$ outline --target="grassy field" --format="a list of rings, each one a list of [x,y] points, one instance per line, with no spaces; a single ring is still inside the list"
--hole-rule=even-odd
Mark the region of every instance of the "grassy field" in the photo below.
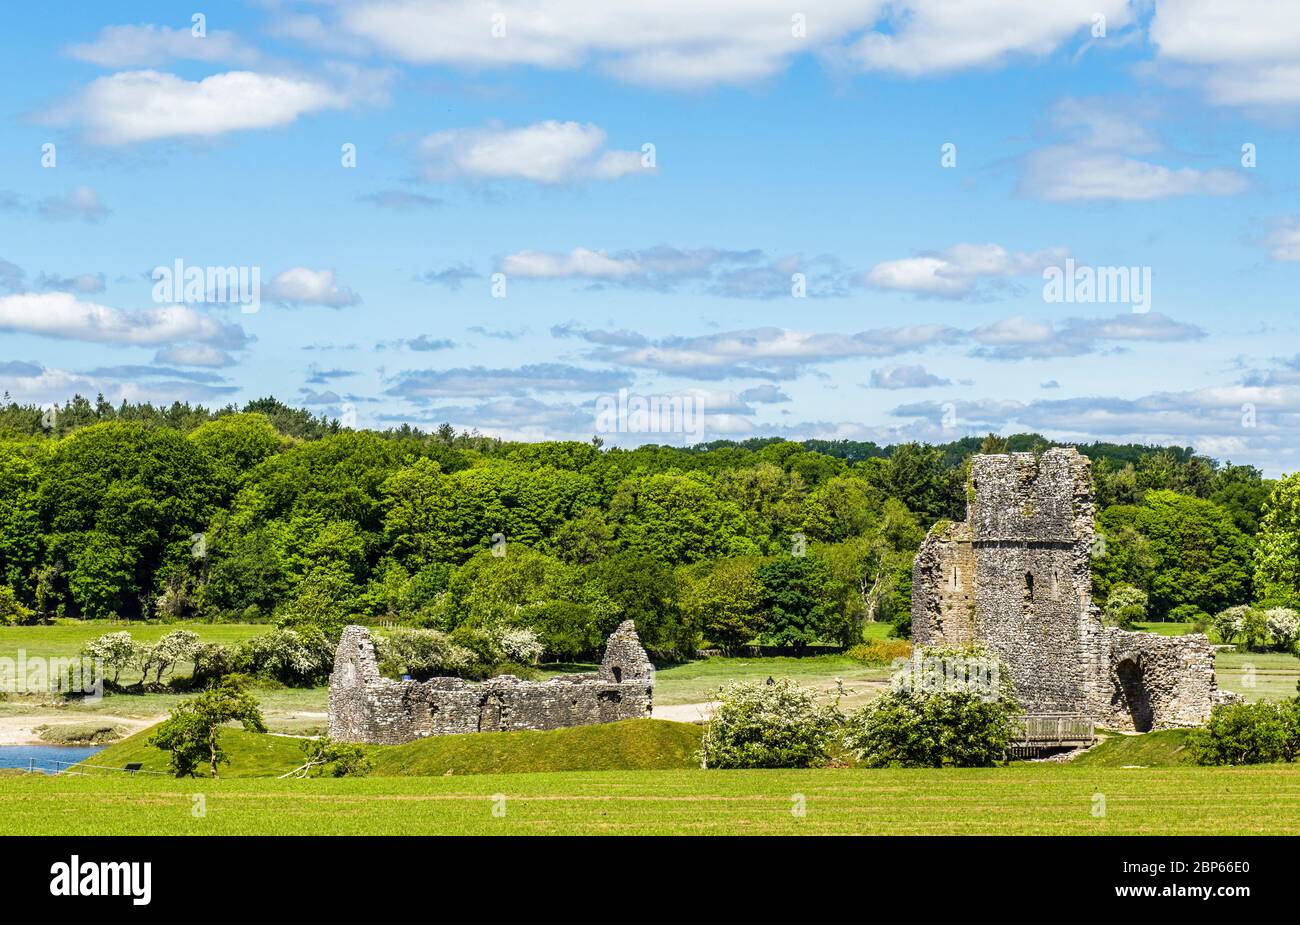
[[[254,624],[190,622],[165,623],[130,621],[82,621],[66,620],[49,625],[33,626],[0,626],[0,655],[13,656],[20,649],[24,649],[29,657],[71,657],[77,655],[85,643],[107,633],[128,631],[137,642],[155,642],[164,635],[179,629],[195,632],[205,641],[230,645],[267,631],[271,627],[266,624]]]
[[[1071,766],[1122,768],[1175,766],[1193,764],[1186,748],[1188,729],[1176,729],[1148,733],[1141,735],[1109,734],[1100,744],[1071,760]]]
[[[153,718],[166,714],[176,703],[190,695],[176,694],[149,693],[145,694],[108,694],[98,701],[65,702],[45,695],[12,695],[0,702],[0,717],[29,717],[43,722],[56,723],[93,721],[102,717]],[[260,687],[255,692],[270,732],[316,735],[323,730],[326,722],[327,691],[325,687],[296,689]]]
[[[1152,621],[1154,622],[1137,622],[1134,627],[1139,630],[1169,636],[1184,635],[1193,632],[1193,623],[1187,622]]]
[[[664,668],[656,672],[655,703],[665,705],[696,703],[715,699],[719,688],[729,682],[745,680],[763,681],[770,677],[789,677],[800,683],[817,687],[828,692],[836,689],[836,679],[843,681],[848,695],[842,703],[843,708],[851,709],[875,694],[887,682],[892,670],[887,666],[870,666],[841,655],[824,655],[804,658],[781,657],[761,658],[709,658]]]
[[[1300,681],[1300,658],[1284,653],[1255,653],[1242,650],[1219,652],[1216,657],[1216,676],[1220,687],[1240,693],[1249,701],[1282,699],[1297,696],[1297,685]]]
[[[428,776],[555,771],[640,770],[696,767],[702,729],[696,725],[656,720],[628,720],[622,722],[545,731],[529,731],[441,736],[395,746],[366,746],[374,761],[373,776]],[[222,744],[231,761],[220,768],[221,778],[274,777],[299,767],[304,760],[303,739],[251,733],[234,728],[222,730]],[[145,772],[166,772],[166,754],[148,744],[149,731],[144,731],[114,744],[91,757],[81,771],[103,775],[132,763],[140,763]]]
[[[0,776],[0,823],[7,834],[584,834],[1291,834],[1300,829],[1300,770],[1278,766],[1234,769],[1170,767],[1129,770],[1036,764],[982,770],[608,771],[468,776],[293,780],[174,780],[140,775],[133,778]],[[1105,796],[1105,816],[1093,816],[1098,794]]]

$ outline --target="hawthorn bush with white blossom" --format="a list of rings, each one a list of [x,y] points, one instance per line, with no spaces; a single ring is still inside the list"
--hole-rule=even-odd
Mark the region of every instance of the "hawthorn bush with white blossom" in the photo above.
[[[785,678],[769,682],[736,682],[721,689],[719,707],[705,726],[701,752],[702,765],[709,768],[805,768],[823,766],[830,761],[830,747],[843,717],[835,705],[823,703],[819,692]]]

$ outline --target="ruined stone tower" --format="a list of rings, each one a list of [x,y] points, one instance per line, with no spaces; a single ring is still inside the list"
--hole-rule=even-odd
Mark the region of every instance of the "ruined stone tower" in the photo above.
[[[1216,699],[1212,651],[1205,636],[1166,637],[1105,628],[1091,596],[1090,560],[1094,536],[1089,460],[1072,448],[1054,448],[1045,452],[974,456],[971,463],[966,521],[959,523],[940,522],[930,530],[913,564],[912,634],[917,646],[983,643],[996,653],[1010,672],[1019,699],[1028,714],[1081,716],[1115,728],[1140,730],[1203,723]]]

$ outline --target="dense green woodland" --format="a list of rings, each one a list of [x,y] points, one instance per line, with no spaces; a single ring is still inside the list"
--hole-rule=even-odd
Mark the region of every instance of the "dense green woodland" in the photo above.
[[[534,630],[550,660],[589,656],[622,618],[634,617],[648,647],[664,658],[706,645],[729,648],[752,642],[793,647],[858,641],[865,621],[888,621],[907,636],[911,559],[931,523],[964,517],[967,460],[972,453],[1043,449],[1050,444],[1040,436],[969,438],[941,446],[809,440],[716,441],[691,448],[603,449],[599,442],[512,443],[451,430],[352,431],[269,398],[215,411],[191,406],[111,405],[77,397],[51,415],[34,406],[0,405],[0,613],[11,622],[67,617],[178,618],[334,625],[346,620],[437,628],[525,628]],[[1183,448],[1095,444],[1078,448],[1092,459],[1102,543],[1094,560],[1097,600],[1138,600],[1147,618],[1199,618],[1256,600],[1290,607],[1300,588],[1300,480],[1264,481],[1253,467],[1220,464]],[[806,555],[795,555],[799,533],[806,537]]]

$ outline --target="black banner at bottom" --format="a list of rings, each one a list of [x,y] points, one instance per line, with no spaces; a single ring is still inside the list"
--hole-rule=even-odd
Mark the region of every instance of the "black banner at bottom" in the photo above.
[[[343,889],[375,913],[427,910],[457,894],[528,902],[556,890],[581,892],[584,906],[607,895],[713,896],[735,911],[773,890],[792,889],[804,896],[821,886],[843,896],[920,897],[928,910],[991,911],[990,903],[1052,903],[1051,909],[1107,901],[1119,904],[1201,903],[1225,911],[1261,898],[1279,901],[1293,894],[1295,875],[1286,851],[1272,839],[1167,837],[1121,838],[1011,837],[824,839],[793,841],[683,838],[608,851],[583,842],[543,851],[533,839],[471,849],[436,838],[82,838],[9,838],[0,844],[9,897],[23,904],[132,909],[131,915],[225,907],[255,899],[259,912],[280,908],[301,912],[333,902]]]

